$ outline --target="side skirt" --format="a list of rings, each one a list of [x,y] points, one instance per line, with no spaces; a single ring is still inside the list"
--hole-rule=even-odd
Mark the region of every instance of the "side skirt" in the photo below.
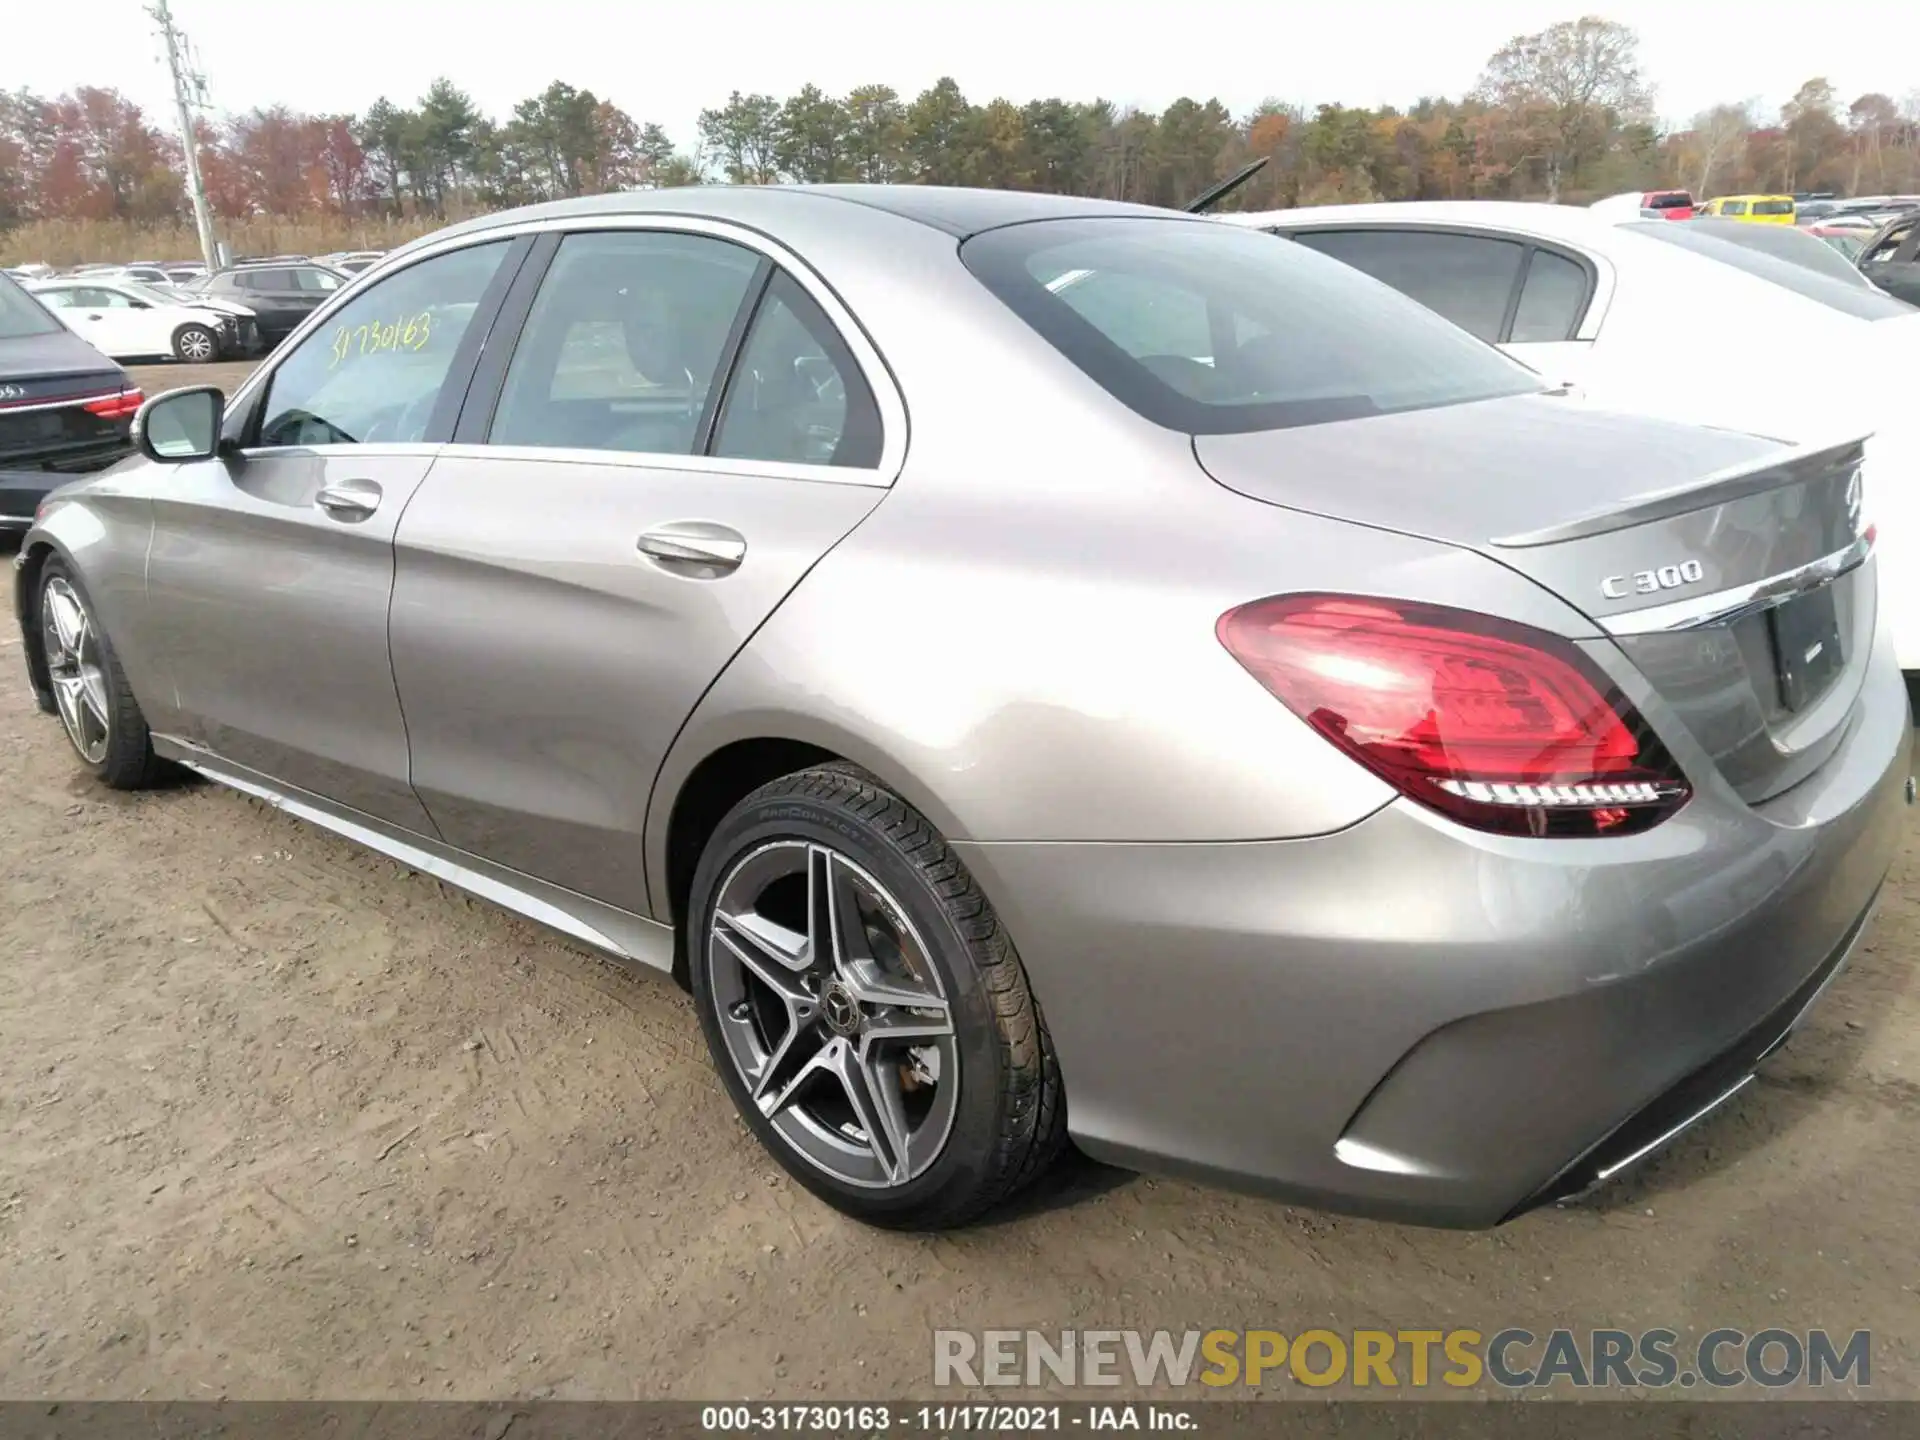
[[[211,780],[251,796],[399,862],[616,957],[671,973],[674,947],[671,927],[446,846],[435,840],[398,829],[374,817],[336,805],[316,795],[283,786],[257,771],[231,764],[199,746],[177,738],[153,734],[155,753]]]

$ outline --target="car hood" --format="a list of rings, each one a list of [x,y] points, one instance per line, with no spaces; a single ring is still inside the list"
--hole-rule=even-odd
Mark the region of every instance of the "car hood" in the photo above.
[[[29,393],[11,399],[28,401],[38,395],[72,393],[77,387],[75,382],[101,382],[102,389],[110,385],[131,385],[123,369],[74,333],[63,327],[48,334],[0,339],[0,387],[16,385]]]

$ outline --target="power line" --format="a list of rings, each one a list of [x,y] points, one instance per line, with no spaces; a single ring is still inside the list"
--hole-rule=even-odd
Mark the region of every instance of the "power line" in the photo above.
[[[147,13],[157,22],[165,46],[185,158],[189,194],[193,207],[203,260],[210,274],[216,267],[216,251],[211,214],[200,170],[194,120],[195,109],[206,102],[206,81],[192,60],[190,42],[174,24],[167,0],[154,0]]]

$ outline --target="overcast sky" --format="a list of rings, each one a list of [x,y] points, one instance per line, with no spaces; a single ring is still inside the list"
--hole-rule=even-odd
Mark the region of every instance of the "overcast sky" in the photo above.
[[[379,95],[411,103],[437,75],[449,75],[494,117],[557,78],[611,99],[640,121],[659,121],[683,148],[691,148],[698,113],[736,89],[786,95],[809,80],[838,95],[861,83],[887,83],[908,99],[943,74],[954,75],[970,99],[1096,98],[1157,110],[1178,96],[1217,97],[1240,115],[1270,96],[1298,103],[1407,104],[1423,94],[1457,95],[1472,85],[1487,56],[1509,38],[1582,13],[1578,0],[1564,7],[1523,0],[1293,0],[792,0],[466,0],[173,0],[175,19],[196,44],[214,115],[280,102],[311,112],[360,112]],[[1635,27],[1662,115],[1679,122],[1714,101],[1750,99],[1775,107],[1813,74],[1829,77],[1845,102],[1870,89],[1900,97],[1920,88],[1920,5],[1911,0],[1868,0],[1818,6],[1769,0],[1591,0],[1596,12]],[[144,0],[87,0],[73,8],[13,0],[0,55],[0,88],[55,94],[86,84],[119,88],[171,127],[169,92]]]

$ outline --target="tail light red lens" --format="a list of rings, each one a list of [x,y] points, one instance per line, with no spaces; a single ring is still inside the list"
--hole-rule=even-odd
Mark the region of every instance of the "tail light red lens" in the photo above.
[[[1596,666],[1567,641],[1529,627],[1450,608],[1338,595],[1310,594],[1272,597],[1229,610],[1216,625],[1220,641],[1274,696],[1340,749],[1410,798],[1475,829],[1535,836],[1597,836],[1643,831],[1681,807],[1691,789],[1657,738]]]
[[[130,417],[137,413],[143,403],[144,397],[140,389],[126,389],[117,393],[84,402],[82,407],[88,412],[105,419],[118,419]]]

